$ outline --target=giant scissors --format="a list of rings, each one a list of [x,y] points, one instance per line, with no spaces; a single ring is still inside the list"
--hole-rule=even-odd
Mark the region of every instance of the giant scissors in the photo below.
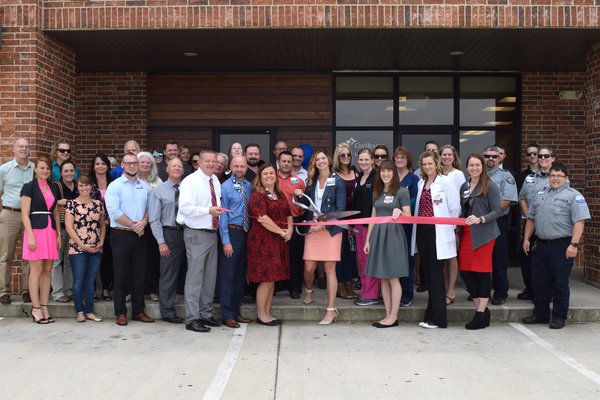
[[[292,204],[293,204],[305,210],[313,213],[313,220],[306,220],[303,222],[319,222],[340,220],[340,219],[355,215],[360,213],[360,211],[344,211],[328,213],[322,213],[316,206],[310,197],[303,193],[301,196],[292,195]],[[303,196],[309,204],[307,205],[295,199]],[[295,227],[297,234],[307,237],[308,233],[303,233],[299,231],[298,226]],[[344,224],[337,225],[338,226],[344,229],[348,229],[348,225]]]

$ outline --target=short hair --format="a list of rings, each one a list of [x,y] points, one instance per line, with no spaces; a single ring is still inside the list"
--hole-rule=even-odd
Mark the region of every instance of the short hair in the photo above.
[[[91,178],[87,174],[83,174],[81,175],[80,175],[77,181],[78,185],[79,183],[87,185],[92,185],[93,183]]]
[[[184,162],[177,156],[176,156],[168,160],[167,161],[167,166],[169,166],[171,162],[171,161],[175,160],[179,160],[182,164],[183,167]]]
[[[216,151],[208,148],[204,148],[199,151],[199,155],[202,160],[203,156],[203,155],[208,154],[215,154],[216,156],[217,152]]]
[[[291,149],[290,150],[291,153],[293,150],[298,149],[302,151],[303,156],[304,156],[304,152],[305,153],[303,148],[299,146],[295,146]]]
[[[229,162],[229,156],[227,154],[220,152],[218,154],[217,152],[217,157],[221,156],[222,157],[225,159],[225,164],[228,164]]]
[[[568,177],[569,176],[567,168],[564,164],[560,163],[553,163],[549,171],[562,172]]]
[[[284,150],[286,151],[281,151],[278,156],[278,160],[280,160],[283,155],[285,155],[289,156],[293,158],[293,154],[288,150]]]
[[[541,145],[543,146],[538,147],[538,154],[543,149],[547,150],[553,157],[556,157],[554,149],[550,146],[546,145]]]
[[[72,151],[71,146],[71,145],[68,141],[64,139],[60,139],[53,144],[50,154],[52,157],[56,157],[57,153],[58,147],[60,144],[67,144]],[[72,152],[71,155],[72,157]]]
[[[425,150],[427,147],[427,145],[432,144],[434,144],[437,148],[439,152],[440,148],[440,144],[437,141],[433,140],[430,140],[426,142],[424,146]]]
[[[433,158],[434,161],[436,165],[436,173],[441,176],[442,169],[441,164],[440,157],[439,153],[429,151],[425,151],[420,155],[419,160],[420,174],[422,178],[426,180],[427,179],[427,175],[424,171],[422,167],[422,160],[429,157]]]
[[[539,151],[540,146],[536,143],[530,143],[526,145],[526,149],[532,147],[534,147],[538,149]]]
[[[410,151],[407,147],[401,146],[399,146],[395,149],[394,154],[394,159],[397,155],[401,154],[406,158],[407,162],[407,166],[408,170],[412,172],[413,169],[412,164],[413,162],[412,155]]]
[[[124,158],[128,156],[131,156],[136,158],[137,160],[137,155],[131,152],[126,152],[128,153],[125,153],[121,159],[121,162],[123,162]]]
[[[498,153],[500,152],[499,148],[495,145],[491,145],[493,146],[487,146],[484,150],[484,152],[491,151],[497,152]]]
[[[177,141],[175,140],[167,140],[165,143],[164,149],[165,148],[166,150],[167,145],[174,145],[178,147],[179,150],[179,145]]]
[[[60,172],[62,173],[63,168],[65,165],[69,165],[69,164],[73,166],[73,168],[75,168],[75,164],[70,158],[66,160],[60,165]]]
[[[259,145],[255,143],[250,143],[248,144],[244,147],[244,153],[246,153],[248,148],[253,147],[257,147],[259,150],[260,153],[261,151],[260,145]]]
[[[133,140],[129,140],[125,142],[124,147],[124,151],[128,144],[133,143],[134,143],[137,149],[137,152],[139,152],[141,148],[137,141]]]
[[[379,144],[373,149],[373,153],[374,155],[377,150],[384,150],[386,154],[386,157],[390,158],[389,157],[389,151],[387,146],[383,144]]]

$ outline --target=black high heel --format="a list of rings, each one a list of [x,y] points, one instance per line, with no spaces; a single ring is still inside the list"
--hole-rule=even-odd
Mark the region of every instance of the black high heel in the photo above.
[[[47,316],[49,317],[45,318],[47,321],[47,323],[54,323],[55,321],[55,319],[51,316]],[[40,305],[40,307],[44,307],[48,308],[48,305]]]
[[[33,313],[33,310],[41,310],[41,308],[39,307],[33,307],[32,305],[32,308],[31,315],[34,323],[41,324],[47,324],[49,323],[47,319],[42,317],[43,318],[37,319]]]
[[[484,311],[484,318],[485,326],[489,328],[491,316],[491,312],[490,312],[489,308],[485,307],[487,308]]]

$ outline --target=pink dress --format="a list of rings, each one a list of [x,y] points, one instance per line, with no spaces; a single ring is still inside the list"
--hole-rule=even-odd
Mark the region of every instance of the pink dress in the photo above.
[[[57,234],[56,230],[52,228],[52,220],[53,216],[51,213],[48,217],[48,224],[46,228],[42,229],[33,229],[33,233],[35,238],[36,246],[34,250],[29,249],[28,244],[28,236],[26,231],[24,232],[23,247],[23,253],[22,258],[26,260],[54,260],[58,259],[57,239]],[[48,182],[37,180],[40,188],[46,186],[47,190],[41,190],[48,210],[50,209],[55,199],[47,183]]]

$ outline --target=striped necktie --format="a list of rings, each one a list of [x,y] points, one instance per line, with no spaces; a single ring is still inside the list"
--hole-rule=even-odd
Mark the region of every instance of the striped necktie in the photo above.
[[[217,206],[216,196],[212,178],[213,177],[209,178],[209,182],[211,195],[211,203],[213,207]],[[218,230],[219,226],[219,216],[213,216],[213,228],[215,231]]]

